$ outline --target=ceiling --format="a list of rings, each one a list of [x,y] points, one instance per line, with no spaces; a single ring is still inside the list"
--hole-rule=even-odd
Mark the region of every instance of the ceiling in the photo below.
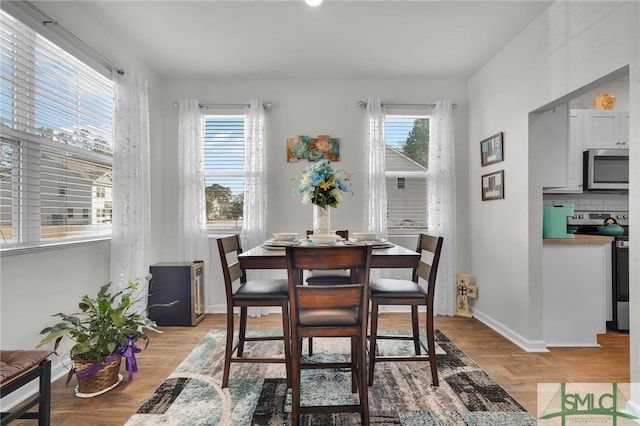
[[[416,79],[434,76],[468,78],[550,5],[550,1],[365,1],[327,0],[318,7],[307,6],[302,0],[258,1],[137,1],[78,1],[74,6],[80,12],[89,14],[121,39],[152,69],[162,76],[215,76],[221,78],[302,79]],[[55,2],[44,1],[35,3],[65,27],[72,30],[74,26],[71,15],[55,16]]]

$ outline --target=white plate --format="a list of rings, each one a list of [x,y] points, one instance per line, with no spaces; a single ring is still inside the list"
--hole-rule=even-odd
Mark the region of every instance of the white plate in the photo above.
[[[272,239],[267,239],[263,244],[263,246],[282,247],[299,245],[301,242],[301,240],[296,239],[292,241],[288,241]]]

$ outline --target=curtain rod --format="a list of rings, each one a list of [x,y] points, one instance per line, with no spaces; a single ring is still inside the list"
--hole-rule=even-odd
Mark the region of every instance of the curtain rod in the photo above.
[[[399,104],[385,103],[381,103],[382,106],[408,107],[435,107],[435,104]],[[366,108],[367,104],[367,101],[363,101],[361,100],[357,102],[357,106],[361,108]],[[451,108],[455,109],[457,108],[457,104],[453,103]]]
[[[69,37],[81,44],[85,48],[93,55],[98,58],[120,74],[124,74],[124,71],[122,70],[112,62],[74,34],[44,12],[30,2],[30,1],[23,0],[23,2],[30,7],[39,14],[45,19],[42,23],[43,26],[52,25],[58,28]]]
[[[226,107],[230,108],[239,107],[250,107],[250,103],[230,104],[216,104],[200,103],[199,106],[200,108],[215,107]],[[271,110],[274,104],[270,102],[264,102],[262,107],[266,110]],[[172,106],[177,109],[179,106],[179,102],[172,102]]]

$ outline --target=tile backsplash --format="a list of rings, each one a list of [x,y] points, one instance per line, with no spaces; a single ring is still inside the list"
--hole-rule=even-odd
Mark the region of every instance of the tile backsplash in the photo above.
[[[551,206],[567,204],[574,204],[574,211],[628,211],[628,194],[619,194],[615,193],[609,194],[597,193],[599,194],[589,193],[584,193],[580,194],[544,194],[543,202],[544,206]]]

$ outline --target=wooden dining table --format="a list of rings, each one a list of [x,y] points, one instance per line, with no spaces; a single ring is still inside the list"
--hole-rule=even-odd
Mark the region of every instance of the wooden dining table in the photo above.
[[[395,244],[392,248],[375,248],[372,250],[371,263],[371,268],[416,268],[420,260],[420,255],[415,251]],[[285,252],[285,248],[279,249],[267,249],[261,245],[243,252],[238,257],[241,268],[246,269],[287,269]]]

